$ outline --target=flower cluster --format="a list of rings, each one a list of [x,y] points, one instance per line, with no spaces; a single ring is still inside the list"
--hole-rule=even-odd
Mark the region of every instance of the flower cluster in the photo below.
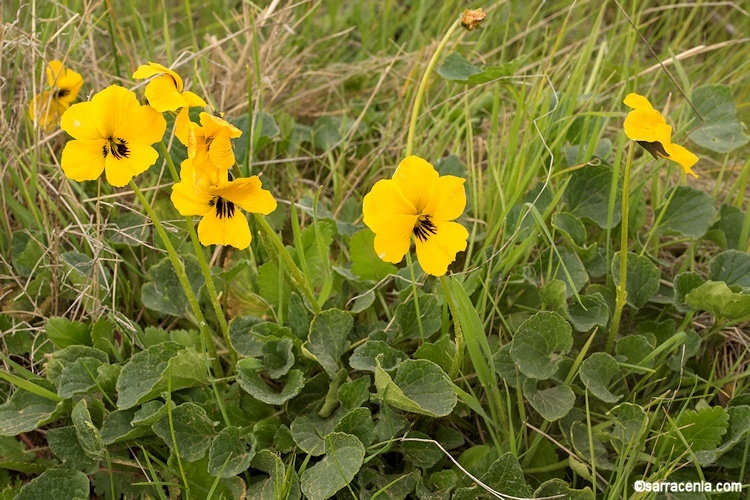
[[[76,99],[84,81],[80,74],[65,67],[61,61],[53,60],[48,63],[45,69],[48,83],[50,90],[46,90],[36,95],[29,105],[29,117],[42,129],[46,132],[50,132],[59,121],[62,115]]]
[[[157,161],[159,155],[152,145],[161,141],[167,127],[163,112],[178,112],[175,122],[175,134],[188,148],[188,157],[181,165],[180,181],[173,186],[172,201],[182,216],[197,215],[202,217],[198,227],[198,236],[203,245],[229,245],[242,249],[249,247],[251,235],[247,219],[238,209],[267,215],[276,209],[276,201],[269,191],[262,189],[258,176],[233,179],[231,174],[235,161],[231,140],[240,137],[241,131],[222,118],[205,112],[200,112],[200,125],[190,122],[189,107],[207,107],[206,102],[197,94],[185,90],[182,78],[175,72],[159,64],[150,62],[137,68],[133,75],[135,79],[151,79],[145,89],[146,104],[141,104],[133,91],[117,85],[112,85],[94,95],[91,100],[70,106],[84,82],[79,74],[66,69],[57,61],[51,61],[47,71],[50,85],[54,90],[38,95],[30,105],[29,113],[46,129],[54,125],[60,115],[60,127],[74,138],[63,147],[61,167],[66,176],[77,181],[95,180],[104,172],[108,182],[115,187],[127,186],[134,177],[144,172]],[[42,102],[47,104],[47,114],[39,114]]]
[[[698,161],[698,157],[680,145],[673,144],[671,140],[672,132],[672,127],[666,123],[665,119],[651,104],[646,97],[633,93],[629,93],[623,102],[632,109],[627,116],[624,125],[626,135],[643,147],[656,159],[660,157],[679,163],[687,174],[698,177],[692,170],[692,166]]]

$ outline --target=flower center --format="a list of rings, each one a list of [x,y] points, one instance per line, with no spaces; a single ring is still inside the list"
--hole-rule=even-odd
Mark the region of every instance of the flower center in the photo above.
[[[217,218],[221,219],[226,217],[231,219],[234,215],[235,209],[235,205],[231,201],[225,200],[221,197],[217,197],[209,201],[209,206],[215,207],[216,213]]]
[[[436,234],[437,230],[429,215],[420,215],[413,229],[413,234],[419,241],[424,242],[428,239],[430,235]]]
[[[129,157],[130,153],[127,143],[123,138],[110,137],[107,144],[103,145],[102,153],[104,158],[111,152],[113,157],[118,160]]]
[[[56,100],[60,98],[65,97],[71,93],[68,89],[57,89],[53,91],[53,96]]]

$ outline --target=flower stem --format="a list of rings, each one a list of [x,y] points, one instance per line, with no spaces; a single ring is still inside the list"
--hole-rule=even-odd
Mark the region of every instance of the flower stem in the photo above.
[[[625,167],[623,183],[622,202],[621,236],[620,263],[620,277],[616,295],[616,305],[611,324],[605,352],[609,352],[613,351],[623,309],[626,303],[627,293],[626,289],[627,273],[628,233],[630,172],[634,156],[635,146],[635,141],[630,141]]]
[[[129,185],[140,201],[154,225],[156,231],[163,243],[166,249],[170,260],[174,268],[180,283],[185,293],[200,330],[202,337],[210,356],[215,377],[219,378],[223,376],[223,370],[210,332],[208,326],[197,299],[194,293],[187,276],[184,264],[179,257],[153,208],[132,179]]]
[[[206,287],[216,316],[233,366],[237,360],[237,355],[230,341],[228,324],[220,303],[210,269],[206,260],[191,216],[185,216],[186,226],[188,230],[198,262],[206,283]],[[172,177],[175,183],[180,182],[180,178],[170,154],[164,142],[160,141],[160,147],[161,151],[166,161]]]
[[[463,364],[463,360],[464,338],[462,329],[460,323],[457,309],[448,285],[446,277],[443,274],[440,279],[449,308],[453,317],[455,330],[456,350],[456,356],[455,356],[448,376],[453,380],[457,375]]]
[[[437,62],[443,50],[447,44],[451,36],[461,24],[461,19],[459,16],[450,27],[439,44],[432,56],[427,66],[420,82],[411,112],[410,120],[410,124],[407,137],[406,156],[410,156],[412,154],[417,121],[429,77]]]
[[[407,263],[410,274],[412,286],[412,293],[414,300],[414,305],[421,342],[425,342],[424,333],[420,309],[419,300],[412,260],[410,251],[406,252]]]
[[[258,225],[272,244],[279,258],[283,260],[286,267],[289,271],[293,280],[306,297],[316,315],[322,313],[322,308],[318,303],[312,290],[308,285],[302,273],[281,241],[274,231],[262,215],[257,213],[253,215]]]

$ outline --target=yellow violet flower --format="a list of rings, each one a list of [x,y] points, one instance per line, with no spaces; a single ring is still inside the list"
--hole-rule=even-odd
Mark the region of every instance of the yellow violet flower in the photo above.
[[[113,85],[96,94],[91,101],[75,104],[64,113],[61,119],[61,128],[75,139],[68,142],[62,153],[61,166],[66,176],[79,182],[98,178],[104,170],[108,182],[115,187],[122,187],[128,184],[132,178],[143,172],[156,162],[159,154],[151,145],[161,140],[166,128],[166,122],[162,115],[149,106],[141,105],[134,92],[117,85]]]
[[[464,186],[465,179],[448,175],[440,176],[433,166],[425,160],[416,156],[409,156],[400,163],[392,178],[378,181],[363,200],[364,223],[375,233],[374,250],[383,261],[394,263],[400,262],[409,250],[413,236],[418,260],[424,272],[436,276],[443,276],[447,271],[448,265],[454,261],[457,253],[467,248],[468,231],[459,223],[451,222],[463,213],[466,203]]]
[[[215,168],[226,171],[234,166],[235,160],[231,139],[238,138],[242,135],[242,131],[220,117],[202,111],[200,118],[201,127],[191,122],[189,124],[190,128],[186,137],[177,136],[188,149],[188,153],[196,166],[205,167],[210,164]]]
[[[220,171],[210,166],[202,168],[194,164],[193,159],[189,158],[181,163],[181,181],[173,186],[171,201],[182,216],[202,216],[198,226],[199,240],[203,246],[216,245],[231,245],[241,250],[248,247],[252,239],[247,219],[237,208],[238,207],[248,212],[268,215],[276,209],[277,203],[270,192],[262,188],[262,184],[258,176],[231,180],[229,173]]]
[[[661,114],[655,110],[647,98],[635,93],[629,93],[623,102],[633,110],[628,114],[624,123],[624,129],[628,137],[642,146],[656,159],[662,157],[679,163],[687,174],[698,177],[691,168],[698,160],[697,156],[683,147],[671,142],[672,129]]]
[[[175,72],[158,63],[149,62],[148,65],[140,65],[132,75],[133,79],[144,79],[154,77],[146,86],[145,95],[150,106],[160,112],[175,111],[181,108],[195,107],[199,106],[204,107],[208,104],[195,93],[183,90],[184,85],[180,76]]]
[[[64,67],[62,61],[54,60],[48,63],[46,69],[47,80],[51,90],[42,92],[36,95],[29,105],[29,117],[38,123],[40,127],[49,132],[60,119],[61,115],[65,112],[76,99],[84,81],[80,74]]]
[[[150,106],[161,112],[182,110],[178,113],[175,123],[175,135],[185,144],[190,122],[189,113],[189,107],[204,107],[208,104],[198,95],[189,91],[184,91],[184,84],[180,76],[175,72],[158,63],[149,62],[148,65],[140,65],[131,77],[138,79],[144,79],[154,77],[146,86],[145,95]]]

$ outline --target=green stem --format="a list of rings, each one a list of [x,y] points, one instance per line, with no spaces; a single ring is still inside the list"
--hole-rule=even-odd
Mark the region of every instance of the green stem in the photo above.
[[[610,327],[610,330],[605,352],[612,352],[614,348],[616,338],[618,333],[620,320],[626,301],[627,293],[626,289],[627,271],[628,235],[629,203],[629,193],[630,173],[635,151],[635,141],[630,141],[625,167],[623,183],[622,202],[621,237],[620,262],[620,279],[617,287],[616,300],[616,306]]]
[[[219,323],[223,338],[226,344],[232,365],[236,364],[237,359],[237,355],[229,339],[229,330],[225,315],[222,309],[210,269],[206,260],[191,216],[185,216],[186,226],[188,230],[198,262],[206,283],[206,288],[217,319]],[[166,161],[174,182],[179,182],[180,178],[173,161],[163,141],[160,144],[162,154]]]
[[[322,309],[317,301],[313,292],[307,283],[302,273],[281,241],[269,224],[261,214],[253,214],[257,224],[265,234],[272,244],[278,256],[284,263],[296,284],[305,296],[313,309],[316,315],[321,313]]]
[[[453,317],[455,330],[456,352],[449,374],[450,379],[455,379],[463,363],[464,335],[459,320],[458,311],[454,301],[447,282],[447,278],[443,275],[440,279],[449,308]]]
[[[406,156],[410,156],[413,151],[413,147],[416,125],[429,77],[451,36],[461,24],[460,16],[450,27],[439,44],[432,56],[427,66],[420,82],[411,112],[410,123],[407,137]]]
[[[202,337],[210,356],[215,378],[223,377],[223,370],[219,359],[216,350],[211,333],[208,328],[207,323],[188,279],[184,264],[179,257],[153,208],[133,180],[130,180],[129,185],[143,206],[154,225],[156,231],[163,243],[166,249],[170,260],[174,268],[180,283],[187,297],[188,301],[199,327]]]
[[[414,271],[413,267],[413,263],[410,252],[407,252],[406,255],[407,261],[407,265],[409,269],[411,279],[412,287],[412,293],[414,300],[414,305],[421,342],[422,340],[424,343],[424,332],[421,317],[420,307],[418,298],[418,294]]]

